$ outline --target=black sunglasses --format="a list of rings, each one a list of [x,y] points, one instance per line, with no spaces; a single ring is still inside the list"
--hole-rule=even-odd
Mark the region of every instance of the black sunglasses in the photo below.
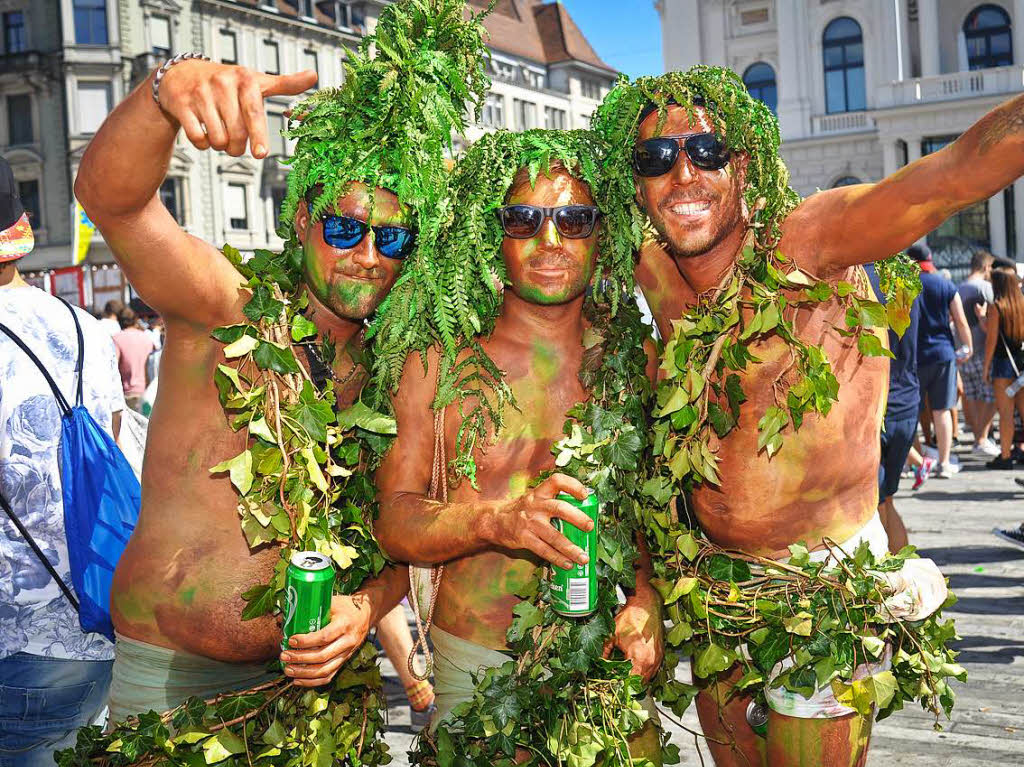
[[[731,154],[727,146],[719,137],[712,133],[701,133],[682,135],[668,135],[644,140],[634,149],[633,164],[638,175],[642,177],[656,177],[668,173],[677,162],[681,146],[693,165],[701,170],[710,171],[720,170],[728,164]]]
[[[331,215],[323,217],[324,240],[333,247],[341,249],[354,248],[361,242],[372,227],[374,234],[374,243],[378,252],[387,258],[398,260],[407,258],[411,253],[415,243],[415,235],[409,228],[395,226],[373,226],[352,217]]]
[[[502,207],[496,210],[506,235],[515,239],[529,239],[535,237],[540,231],[546,218],[551,218],[557,231],[561,236],[571,239],[582,239],[590,236],[593,232],[600,214],[597,206],[571,205],[555,207],[542,207],[518,204]]]

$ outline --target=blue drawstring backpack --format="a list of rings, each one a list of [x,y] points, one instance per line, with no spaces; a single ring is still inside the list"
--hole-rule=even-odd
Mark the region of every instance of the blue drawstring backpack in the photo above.
[[[61,299],[72,314],[78,338],[77,381],[76,404],[71,407],[46,368],[25,343],[1,322],[0,329],[29,356],[49,384],[62,415],[60,462],[65,527],[73,594],[0,493],[0,499],[5,511],[29,545],[77,611],[82,630],[87,633],[101,633],[113,641],[114,633],[110,613],[110,592],[113,573],[138,519],[141,503],[141,487],[127,460],[111,436],[99,426],[83,405],[84,341],[80,324],[71,305]]]

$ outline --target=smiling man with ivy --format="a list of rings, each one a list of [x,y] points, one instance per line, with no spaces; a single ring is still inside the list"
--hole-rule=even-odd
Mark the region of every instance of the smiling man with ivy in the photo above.
[[[432,627],[438,712],[433,735],[421,741],[418,759],[424,764],[510,765],[514,763],[592,765],[661,764],[658,728],[642,701],[642,682],[659,668],[662,650],[660,601],[653,589],[631,525],[639,495],[636,482],[654,355],[636,306],[630,301],[636,230],[630,228],[629,199],[609,199],[597,171],[602,146],[586,132],[531,131],[486,135],[457,163],[452,182],[452,208],[433,262],[418,254],[405,275],[414,287],[406,296],[394,292],[378,321],[377,383],[383,393],[399,387],[392,400],[400,434],[377,475],[381,510],[375,529],[384,550],[400,561],[435,567],[430,589],[417,590],[421,611]],[[582,500],[590,488],[600,497],[597,611],[584,618],[559,617],[551,608],[547,566],[587,562],[586,555],[550,524],[557,519],[585,530],[593,526],[588,517],[556,497],[560,491]]]
[[[265,158],[268,146],[264,98],[302,93],[316,83],[314,72],[276,76],[179,56],[151,76],[107,118],[83,157],[75,191],[141,295],[164,316],[168,327],[161,386],[150,427],[140,522],[115,573],[111,608],[119,640],[110,703],[112,721],[127,720],[113,742],[128,759],[155,752],[175,764],[196,752],[210,764],[241,752],[260,765],[314,761],[375,764],[388,760],[381,737],[383,701],[373,648],[363,644],[368,630],[408,591],[407,569],[387,567],[369,528],[376,509],[368,468],[395,428],[392,420],[376,415],[357,399],[367,374],[362,327],[395,283],[404,260],[418,247],[430,249],[424,223],[435,214],[446,183],[445,151],[485,92],[483,25],[457,0],[403,0],[382,11],[374,34],[349,56],[344,86],[314,94],[298,105],[290,137],[297,139],[279,233],[287,241],[283,254],[258,251],[245,260],[231,247],[222,252],[183,231],[157,196],[181,128],[195,147]],[[293,637],[282,653],[278,613],[283,603],[284,571],[290,552],[313,549],[331,556],[338,571],[329,625],[317,633]],[[267,672],[279,657],[285,674]],[[187,734],[168,740],[170,727]],[[91,735],[78,745],[88,753]]]
[[[701,723],[717,765],[850,766],[864,764],[874,713],[888,714],[914,698],[937,714],[954,703],[947,679],[965,677],[946,644],[956,632],[936,616],[947,594],[943,577],[929,560],[914,559],[909,549],[887,560],[885,527],[877,512],[879,440],[888,376],[885,328],[905,329],[916,280],[904,260],[883,261],[879,270],[890,303],[876,304],[862,266],[899,252],[957,211],[1000,190],[1021,174],[1021,100],[996,109],[950,147],[906,167],[882,182],[820,192],[802,201],[788,185],[775,118],[732,71],[699,65],[688,71],[621,83],[607,95],[593,125],[615,151],[609,175],[646,212],[654,235],[643,251],[636,276],[667,342],[663,355],[654,424],[654,449],[663,470],[660,480],[649,485],[656,505],[679,493],[681,509],[652,510],[644,519],[659,589],[668,603],[670,649],[693,656]],[[679,711],[689,699],[671,682],[669,699]],[[679,518],[696,523],[703,535],[689,531]]]

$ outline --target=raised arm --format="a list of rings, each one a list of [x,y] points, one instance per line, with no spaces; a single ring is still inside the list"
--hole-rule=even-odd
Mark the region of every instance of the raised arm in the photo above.
[[[161,83],[159,106],[152,97],[153,73],[130,94],[105,121],[84,154],[75,185],[75,195],[103,235],[135,288],[149,304],[170,320],[181,319],[207,328],[233,320],[238,311],[240,276],[215,247],[184,232],[159,199],[158,190],[167,173],[179,127],[184,129],[189,141],[199,149],[225,150],[233,156],[241,156],[250,142],[254,158],[266,157],[268,143],[263,101],[266,96],[302,93],[316,82],[315,72],[276,77],[238,67],[199,61],[185,61],[168,69]]]
[[[781,249],[823,276],[851,266],[880,260],[902,251],[957,212],[1002,190],[1024,173],[1024,96],[1018,96],[995,108],[951,144],[904,167],[876,184],[862,184],[819,192],[805,199],[784,223]]]
[[[394,406],[399,434],[376,476],[380,509],[374,531],[383,549],[397,561],[423,565],[433,565],[488,549],[528,550],[548,561],[568,568],[571,560],[586,563],[586,554],[551,526],[551,519],[558,517],[583,529],[590,529],[592,523],[586,515],[568,504],[554,499],[559,492],[567,492],[582,500],[586,491],[580,482],[558,473],[524,495],[510,500],[479,500],[444,503],[428,499],[434,456],[434,418],[431,406],[438,355],[433,351],[428,355],[429,374],[424,371],[418,355],[413,355],[406,364]]]

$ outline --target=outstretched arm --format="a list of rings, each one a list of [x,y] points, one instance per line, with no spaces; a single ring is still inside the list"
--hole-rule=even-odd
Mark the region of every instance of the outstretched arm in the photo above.
[[[149,304],[171,320],[180,319],[208,328],[233,320],[239,308],[241,277],[215,247],[184,232],[158,198],[158,190],[167,173],[179,127],[197,148],[223,150],[240,157],[251,141],[254,157],[265,157],[268,143],[263,101],[266,96],[302,93],[316,82],[315,72],[275,77],[240,67],[188,60],[168,69],[160,85],[160,105],[152,98],[152,74],[129,95],[104,122],[84,154],[75,185],[76,196],[117,257],[130,281]]]
[[[823,276],[851,266],[877,261],[904,250],[958,211],[994,195],[1024,174],[1024,96],[1017,96],[989,112],[955,142],[904,167],[876,184],[863,184],[819,192],[807,198],[785,221],[780,249]]]
[[[571,560],[586,564],[586,554],[551,526],[551,519],[558,517],[582,529],[590,529],[592,522],[584,513],[568,504],[554,499],[558,492],[567,492],[582,500],[586,492],[582,483],[558,473],[524,495],[510,500],[479,500],[444,503],[428,498],[433,466],[434,418],[431,406],[434,395],[434,381],[438,355],[432,350],[428,357],[430,372],[425,372],[418,356],[413,354],[406,364],[394,406],[399,434],[376,476],[381,511],[375,525],[375,533],[383,549],[396,560],[421,565],[433,565],[489,549],[528,550],[548,561],[569,568]]]

